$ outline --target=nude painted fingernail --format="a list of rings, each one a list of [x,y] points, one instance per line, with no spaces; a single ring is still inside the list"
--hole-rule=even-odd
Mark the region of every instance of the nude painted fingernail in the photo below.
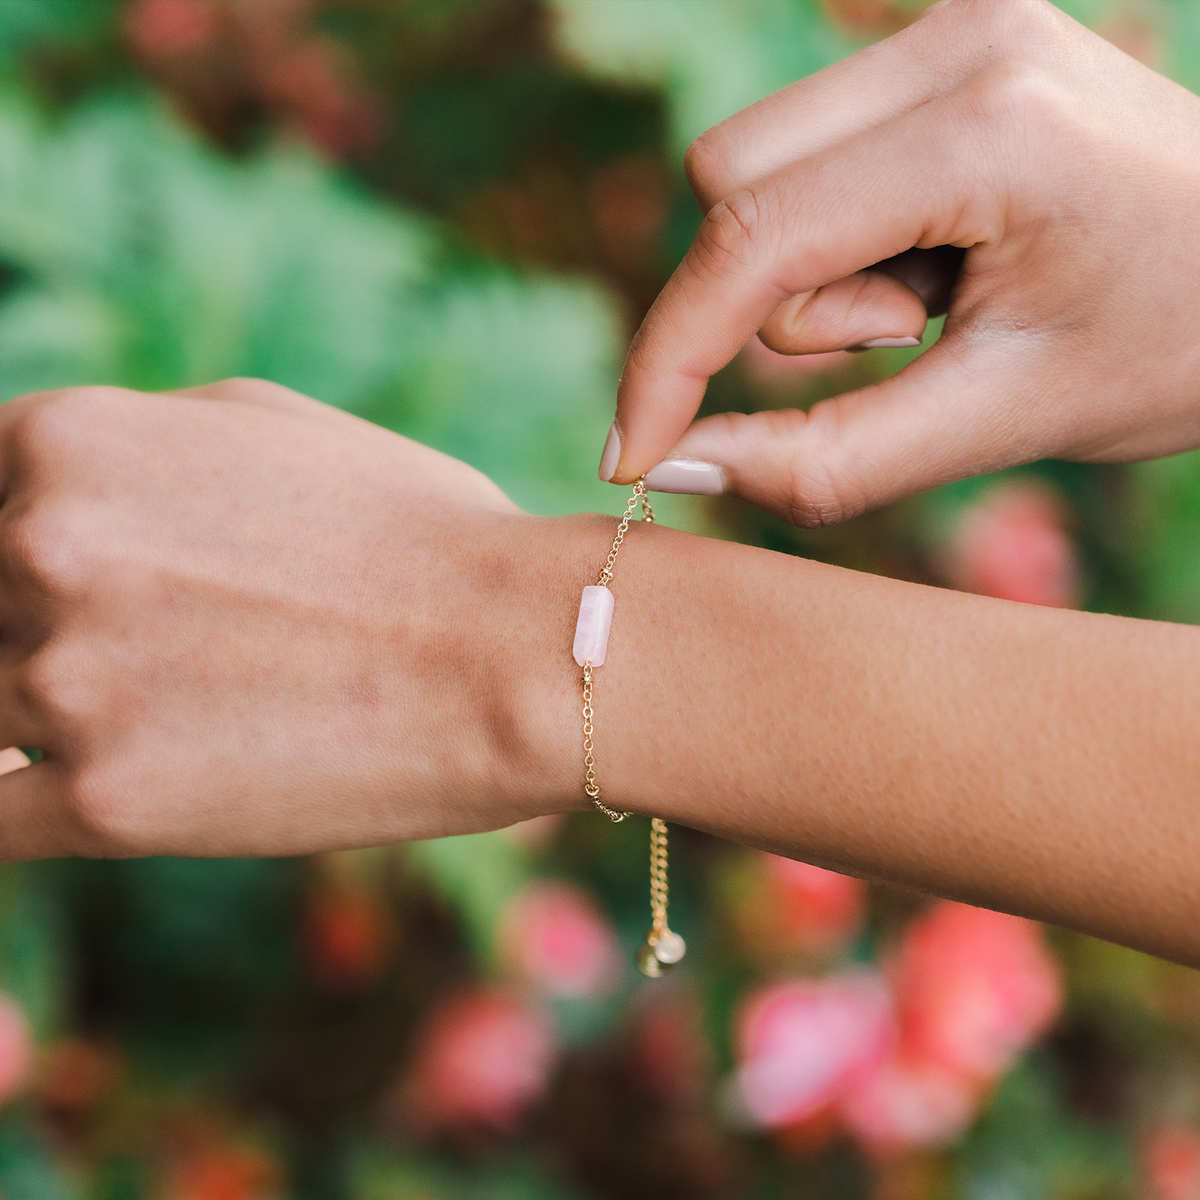
[[[646,487],[659,492],[700,495],[718,495],[724,492],[724,481],[721,469],[718,465],[700,460],[681,458],[664,460],[646,474]]]
[[[886,337],[871,339],[849,348],[850,351],[860,351],[878,348],[912,348],[922,345],[921,337]]]
[[[621,451],[621,437],[615,420],[607,437],[600,462],[599,469],[599,478],[605,482],[610,482],[615,474],[619,463]]]

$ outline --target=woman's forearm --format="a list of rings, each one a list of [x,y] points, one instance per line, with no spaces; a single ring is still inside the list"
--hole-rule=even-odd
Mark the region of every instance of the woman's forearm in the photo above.
[[[765,551],[658,529],[635,528],[624,549],[614,588],[617,605],[607,664],[596,675],[597,768],[609,803],[839,869],[1048,920],[1184,961],[1200,962],[1200,874],[1196,867],[1196,790],[1200,753],[1193,727],[1200,704],[1200,631],[1173,625],[1027,606],[883,579]],[[582,802],[578,679],[569,651],[576,595],[562,596],[555,644],[549,645],[547,751],[555,766],[547,785],[559,807]],[[606,532],[592,522],[570,526],[584,583]]]

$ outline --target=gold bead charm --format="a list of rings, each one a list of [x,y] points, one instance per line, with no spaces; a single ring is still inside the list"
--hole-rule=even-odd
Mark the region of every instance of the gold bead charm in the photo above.
[[[658,978],[672,970],[682,959],[687,951],[683,937],[666,928],[659,935],[652,929],[648,932],[646,942],[640,947],[635,957],[635,961],[639,970],[644,975],[651,978]]]
[[[652,928],[647,932],[646,940],[635,956],[635,961],[641,973],[651,978],[661,977],[681,961],[687,951],[683,937],[669,929],[667,922],[668,885],[667,877],[668,859],[668,839],[666,822],[654,817],[651,823],[650,857]]]

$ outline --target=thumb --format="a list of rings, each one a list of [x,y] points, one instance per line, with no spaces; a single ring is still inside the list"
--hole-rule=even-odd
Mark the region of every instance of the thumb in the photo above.
[[[695,421],[667,457],[645,475],[652,491],[735,495],[799,526],[817,526],[835,523],[884,504],[969,475],[983,474],[1046,454],[1046,422],[1036,414],[1046,404],[1018,378],[1006,388],[996,383],[1005,376],[1000,363],[1007,358],[1010,370],[1015,348],[990,345],[986,358],[999,357],[991,367],[977,361],[968,363],[960,348],[941,341],[893,378],[819,403],[810,411],[787,410],[720,414]]]

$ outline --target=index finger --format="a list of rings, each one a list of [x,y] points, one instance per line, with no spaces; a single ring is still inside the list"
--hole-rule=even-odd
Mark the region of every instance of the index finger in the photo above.
[[[729,362],[786,297],[818,288],[915,246],[970,245],[986,236],[989,218],[988,203],[964,205],[967,153],[954,143],[962,134],[952,102],[941,99],[730,195],[711,209],[693,246],[652,307],[629,351],[618,393],[617,421],[601,465],[601,477],[618,484],[630,483],[659,462],[681,437],[701,404],[708,378]]]
[[[701,135],[689,149],[685,163],[692,188],[704,212],[735,190],[786,166],[891,120],[953,89],[972,73],[1014,50],[1028,52],[1037,41],[1014,27],[1022,17],[1043,17],[1055,22],[1067,18],[1040,4],[976,4],[952,0],[929,10],[904,30],[816,73],[787,86],[736,113]]]

